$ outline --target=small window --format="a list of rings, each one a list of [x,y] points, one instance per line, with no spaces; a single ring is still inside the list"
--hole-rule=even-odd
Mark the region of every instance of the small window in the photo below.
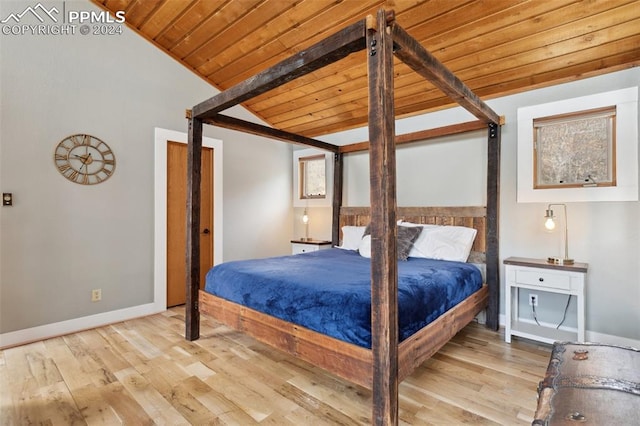
[[[328,153],[322,150],[313,148],[292,150],[292,195],[294,207],[314,208],[319,207],[331,207],[333,199],[333,166],[335,157],[333,153]]]
[[[327,186],[326,181],[326,166],[325,155],[313,155],[315,156],[301,157],[299,159],[300,199],[322,199],[326,198],[326,190]]]
[[[638,86],[517,108],[517,202],[558,203],[604,201],[637,201],[639,192],[638,163]],[[565,149],[561,144],[545,154],[537,151],[544,148],[545,137],[555,132],[561,134],[562,125],[542,136],[536,134],[534,120],[540,125],[547,119],[575,118],[575,114],[599,113],[607,110],[611,112],[610,117],[595,121],[594,128],[601,126],[595,132],[601,142],[609,139],[607,143],[578,143],[582,137],[575,138]],[[550,170],[559,170],[563,161],[573,167],[573,185],[559,184],[565,177],[547,173],[548,168],[540,162],[552,158]],[[567,133],[577,133],[590,130],[589,119],[586,123],[564,126]],[[552,96],[554,87],[540,91],[540,97]],[[553,142],[570,141],[568,135],[557,138],[545,138]],[[559,152],[564,153],[563,158],[553,158]],[[588,163],[596,164],[595,170]]]
[[[616,157],[615,153],[616,143],[615,131],[616,125],[616,106],[609,107],[533,119],[534,143],[534,189],[567,188],[575,187],[616,186]]]

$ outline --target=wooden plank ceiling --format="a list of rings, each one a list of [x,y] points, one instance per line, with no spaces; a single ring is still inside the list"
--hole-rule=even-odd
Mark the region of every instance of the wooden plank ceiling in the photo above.
[[[267,0],[91,0],[102,8],[112,11],[126,10],[126,23],[134,30],[220,90],[226,89],[323,39],[334,32],[383,8],[395,10],[397,22],[441,61],[484,100],[496,97],[583,78],[640,65],[640,0]],[[244,103],[245,107],[275,128],[307,136],[316,136],[365,125],[367,118],[366,58],[362,51],[339,62]],[[396,61],[395,71],[396,111],[397,116],[407,116],[453,106],[449,99],[406,66]],[[214,93],[203,94],[203,101]]]

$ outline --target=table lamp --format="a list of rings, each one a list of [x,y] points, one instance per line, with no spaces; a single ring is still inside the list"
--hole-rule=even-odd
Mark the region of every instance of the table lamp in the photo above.
[[[302,220],[305,226],[305,236],[304,240],[307,241],[309,241],[309,229],[308,231],[309,225],[309,217],[307,211],[306,207],[303,213]]]
[[[564,216],[564,258],[556,257],[548,257],[547,262],[557,264],[564,264],[569,265],[574,264],[574,259],[569,258],[568,251],[568,236],[567,213],[567,209],[565,204],[549,204],[545,214],[545,228],[550,231],[554,230],[556,225],[555,222],[554,211],[550,208],[553,206],[558,206],[563,208]]]

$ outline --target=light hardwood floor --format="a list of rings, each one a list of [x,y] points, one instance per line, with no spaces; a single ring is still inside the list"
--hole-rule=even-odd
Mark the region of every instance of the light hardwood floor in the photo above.
[[[0,416],[2,425],[88,425],[117,424],[140,425],[150,424],[313,425],[349,425],[370,424],[371,391],[338,379],[311,365],[282,354],[203,316],[200,341],[188,342],[183,339],[183,308],[174,308],[163,313],[0,351]],[[454,424],[531,424],[536,406],[536,386],[544,375],[550,352],[550,346],[515,340],[511,345],[503,343],[503,335],[472,323],[400,385],[400,423],[405,425]]]

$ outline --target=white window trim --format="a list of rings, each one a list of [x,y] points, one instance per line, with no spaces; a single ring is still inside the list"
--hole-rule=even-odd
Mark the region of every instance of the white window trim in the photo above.
[[[333,153],[311,148],[309,149],[297,150],[293,151],[293,207],[329,207],[332,205],[333,193],[333,169],[334,171],[333,160],[334,156]],[[300,197],[301,192],[299,174],[299,159],[302,157],[308,157],[321,154],[325,154],[326,190],[326,194],[325,198],[314,198],[306,199]]]
[[[638,86],[629,88],[555,102],[520,108],[518,110],[517,173],[517,202],[579,202],[602,201],[639,201],[638,186]],[[533,120],[536,118],[604,107],[616,105],[616,158],[617,186],[608,187],[560,188],[546,189],[533,189]]]

